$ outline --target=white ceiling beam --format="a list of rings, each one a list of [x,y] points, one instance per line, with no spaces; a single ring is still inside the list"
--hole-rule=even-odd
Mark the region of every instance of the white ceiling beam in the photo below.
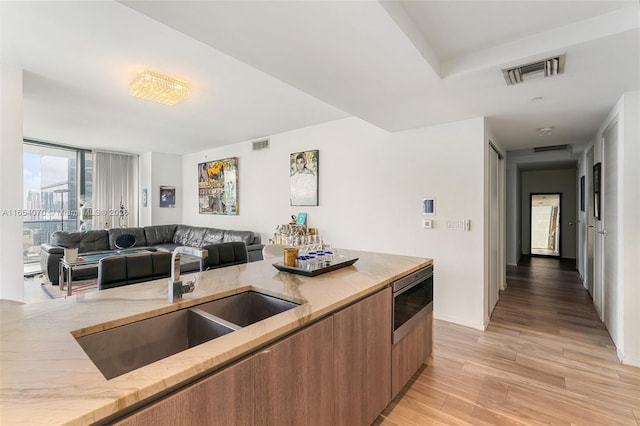
[[[560,53],[566,48],[624,32],[640,28],[640,18],[636,5],[605,14],[517,40],[489,48],[476,51],[470,54],[447,61],[442,64],[442,78],[448,78],[478,71],[497,66],[502,67],[516,64],[520,61],[540,55]]]
[[[442,78],[441,69],[441,61],[423,34],[407,12],[401,2],[393,0],[379,0],[379,2],[401,31],[406,35],[408,39],[418,51],[428,64],[436,76],[441,79]]]

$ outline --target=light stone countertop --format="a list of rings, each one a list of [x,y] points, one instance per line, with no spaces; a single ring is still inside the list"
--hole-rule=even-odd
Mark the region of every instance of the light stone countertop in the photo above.
[[[360,258],[354,265],[314,277],[308,277],[277,271],[272,264],[282,259],[272,259],[182,276],[183,281],[197,276],[196,290],[174,304],[167,302],[167,279],[153,281],[32,304],[19,304],[0,300],[0,425],[85,425],[107,418],[141,401],[152,399],[156,394],[179,387],[303,326],[382,288],[397,279],[431,263],[430,259],[366,252],[340,250],[345,255]],[[107,381],[74,338],[245,291],[250,289],[302,304],[295,308]]]

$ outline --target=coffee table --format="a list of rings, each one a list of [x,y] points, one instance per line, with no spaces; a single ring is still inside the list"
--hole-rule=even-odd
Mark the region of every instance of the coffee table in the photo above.
[[[146,252],[151,251],[146,249],[131,249],[129,250],[119,250],[114,252],[77,256],[83,260],[81,261],[68,261],[63,258],[60,260],[59,277],[59,288],[62,292],[66,284],[68,297],[72,295],[72,276],[73,270],[78,270],[92,268],[97,266],[101,259],[113,256]],[[65,281],[65,270],[67,278]]]

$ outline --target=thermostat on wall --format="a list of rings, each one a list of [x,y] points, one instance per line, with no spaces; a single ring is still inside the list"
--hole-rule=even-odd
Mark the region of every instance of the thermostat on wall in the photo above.
[[[425,197],[423,200],[423,214],[431,216],[435,216],[436,212],[435,207],[435,197]]]

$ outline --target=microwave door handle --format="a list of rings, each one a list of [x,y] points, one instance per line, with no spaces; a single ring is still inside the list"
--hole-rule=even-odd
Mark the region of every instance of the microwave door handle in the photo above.
[[[398,291],[393,293],[394,298],[413,288],[422,283],[430,277],[428,277],[419,280],[405,287]]]

